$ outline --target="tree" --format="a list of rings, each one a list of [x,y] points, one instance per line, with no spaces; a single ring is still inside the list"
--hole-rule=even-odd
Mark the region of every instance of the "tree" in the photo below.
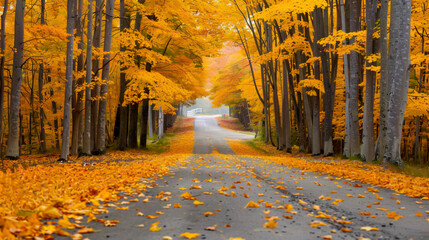
[[[372,68],[375,64],[371,57],[375,52],[375,46],[373,36],[375,25],[376,20],[377,8],[378,0],[366,0],[366,18],[367,28],[366,51],[366,88],[364,109],[363,128],[361,151],[360,156],[363,161],[371,161],[375,160],[374,133],[374,96],[375,92],[376,72],[374,72]]]
[[[39,76],[38,80],[39,94],[40,111],[40,138],[39,143],[40,141],[40,146],[39,148],[41,153],[45,153],[46,151],[46,138],[44,122],[45,115],[44,110],[42,105],[44,100],[43,93],[43,86],[44,68],[43,61],[39,66]],[[45,0],[41,0],[41,25],[45,24]]]
[[[85,99],[85,119],[83,139],[83,154],[91,155],[91,135],[90,137],[91,131],[91,86],[90,86],[92,75],[92,45],[93,11],[93,0],[90,0],[88,4],[88,15],[87,38],[87,47],[86,70],[86,78]],[[96,119],[93,120],[96,121]]]
[[[103,60],[103,65],[102,76],[103,84],[101,85],[100,98],[101,98],[99,112],[98,116],[99,116],[98,120],[97,141],[96,152],[100,153],[104,153],[105,149],[106,129],[106,118],[107,98],[109,75],[111,56],[110,56],[112,36],[113,13],[114,5],[114,0],[106,0],[106,18],[105,31],[104,38],[105,36],[104,46],[104,50],[105,54]]]
[[[68,42],[67,41],[66,64],[66,81],[64,100],[63,126],[61,156],[59,160],[61,162],[67,161],[68,159],[70,143],[70,136],[71,114],[71,106],[73,74],[73,44],[74,14],[74,0],[67,0],[67,33],[69,34],[67,38]]]
[[[389,91],[389,102],[387,122],[388,129],[386,135],[387,146],[385,155],[384,156],[386,162],[402,166],[401,152],[401,138],[404,114],[407,102],[409,81],[410,71],[411,67],[410,62],[410,36],[411,4],[411,0],[392,0],[391,4],[389,50],[388,65]]]
[[[1,24],[0,39],[1,37],[0,44],[1,53],[0,62],[0,156],[2,153],[2,140],[3,140],[2,136],[3,132],[2,133],[3,127],[3,116],[4,94],[4,83],[5,85],[4,76],[4,72],[5,60],[4,53],[6,46],[5,34],[6,20],[6,16],[8,8],[8,0],[4,1],[3,9],[3,13],[1,17]]]
[[[14,48],[13,62],[12,83],[11,89],[10,110],[9,128],[8,143],[8,147],[7,151],[6,156],[11,159],[18,159],[20,155],[19,138],[19,124],[20,102],[21,91],[22,69],[23,61],[24,39],[24,20],[25,4],[25,0],[17,0],[16,5],[15,17]]]

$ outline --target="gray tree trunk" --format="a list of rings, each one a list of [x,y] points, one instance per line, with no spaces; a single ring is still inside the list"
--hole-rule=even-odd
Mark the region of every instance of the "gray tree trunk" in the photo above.
[[[85,121],[83,137],[83,154],[87,155],[91,155],[91,97],[91,87],[88,85],[91,83],[92,73],[92,49],[93,13],[93,2],[94,1],[90,0],[88,6],[88,15],[87,38],[87,52],[86,65],[87,63],[86,70],[86,83],[87,85],[85,91]]]
[[[6,16],[9,5],[8,4],[8,0],[4,0],[3,12],[1,18],[0,44],[1,53],[0,62],[0,156],[2,156],[2,147],[3,141],[2,143],[3,138],[2,137],[3,131],[2,133],[3,125],[3,116],[4,94],[4,83],[5,85],[4,76],[4,71],[5,61],[4,52],[6,44],[5,37],[5,30]]]
[[[44,100],[43,93],[43,80],[44,66],[42,62],[39,66],[38,86],[39,90],[38,94],[39,98],[40,110],[39,108],[40,114],[40,141],[39,150],[42,154],[46,152],[46,137],[44,123],[44,113],[43,104]],[[45,24],[45,0],[41,0],[41,25]]]
[[[82,120],[83,105],[82,100],[83,96],[83,92],[76,93],[76,88],[81,86],[83,83],[83,77],[79,77],[76,81],[73,82],[72,91],[72,137],[71,155],[78,155],[79,145],[79,137],[81,136],[82,130],[81,120]],[[81,52],[78,57],[76,61],[77,61],[77,73],[83,71],[84,67],[84,59],[83,52],[84,48],[83,39],[83,21],[82,17],[83,7],[83,0],[78,0],[79,4],[77,10],[78,14],[76,20],[75,18],[76,37],[79,37],[78,48]],[[76,5],[75,8],[76,11]]]
[[[161,139],[163,137],[164,133],[164,116],[163,111],[161,106],[159,110],[158,127],[158,139]]]
[[[99,57],[92,59],[92,71],[94,75],[94,86],[91,91],[91,96],[93,100],[91,104],[91,132],[90,136],[91,140],[91,151],[98,154],[97,149],[99,145],[98,140],[98,130],[99,116],[98,118],[99,110],[99,102],[98,98],[100,93],[100,89],[99,80],[100,76],[99,72],[100,62]],[[100,49],[101,45],[101,41],[102,21],[104,0],[96,0],[96,6],[94,26],[93,47],[95,49]]]
[[[114,0],[106,0],[106,18],[105,29],[104,52],[106,52],[103,59],[102,81],[105,83],[101,85],[100,97],[101,97],[99,112],[98,116],[97,144],[96,148],[98,153],[105,153],[106,127],[106,116],[107,100],[106,95],[108,90],[108,86],[107,82],[109,79],[110,61],[110,57],[112,34],[113,11],[114,7]]]
[[[375,160],[374,133],[374,94],[375,88],[376,74],[374,71],[367,69],[366,72],[366,86],[365,101],[364,110],[363,129],[361,150],[360,154],[361,160],[369,162]],[[373,36],[375,25],[377,9],[378,0],[366,0],[366,16],[367,30],[366,53],[367,57],[374,53],[374,41]],[[374,66],[374,63],[369,63],[367,60],[366,64],[366,68]]]
[[[120,83],[120,94],[119,98],[120,116],[119,144],[119,150],[125,150],[127,146],[128,132],[128,126],[129,106],[123,106],[124,100],[124,95],[126,88],[127,83],[125,70],[126,70],[125,64],[121,62]],[[120,30],[123,31],[127,28],[130,28],[130,17],[126,8],[124,0],[120,0]],[[124,51],[126,50],[124,46],[120,46],[120,51]]]
[[[350,133],[351,129],[350,122],[349,106],[350,104],[350,89],[349,68],[349,59],[348,54],[343,54],[344,70],[345,86],[346,94],[345,115],[345,133],[344,144],[343,155],[347,157],[351,157],[351,151],[350,153],[351,148]],[[347,32],[346,27],[345,14],[344,1],[340,0],[340,6],[341,22],[342,30],[343,32]],[[342,43],[346,46],[347,42],[345,39]]]
[[[347,112],[348,116],[349,124],[349,139],[346,141],[350,147],[349,153],[345,153],[347,157],[360,155],[360,144],[359,121],[358,111],[359,95],[359,87],[361,66],[359,62],[359,54],[355,51],[351,51],[350,56],[350,72],[349,85],[349,91],[346,95]],[[356,32],[360,30],[360,16],[361,0],[350,0],[350,32]],[[353,44],[355,40],[353,37],[350,41],[350,44]]]
[[[289,111],[290,113],[289,104],[289,100],[288,83],[287,78],[288,76],[286,63],[287,59],[282,61],[283,67],[282,65],[283,73],[283,89],[282,100],[283,128],[283,143],[287,152],[291,152],[291,137],[290,120]]]
[[[71,114],[71,103],[72,93],[73,71],[73,44],[74,14],[74,0],[67,0],[67,32],[69,35],[67,38],[68,42],[67,43],[66,66],[66,81],[64,107],[63,128],[62,141],[61,156],[60,161],[67,161],[68,159],[70,143],[70,136]]]
[[[387,146],[385,155],[385,160],[390,163],[402,166],[401,153],[400,155],[401,145],[401,138],[404,114],[408,96],[409,76],[411,67],[410,62],[410,31],[411,9],[411,0],[392,0],[391,3],[390,28],[389,49],[388,68],[388,76],[390,85],[389,88],[389,101],[387,125],[388,127],[386,136]]]
[[[152,111],[153,107],[152,105],[149,105],[148,116],[148,134],[151,139],[153,136],[153,126],[152,121],[153,123],[152,117],[153,119],[153,115]]]
[[[10,105],[9,131],[8,138],[8,147],[6,157],[12,159],[18,159],[20,155],[19,142],[19,123],[20,101],[21,90],[22,70],[23,59],[24,39],[24,20],[25,4],[25,0],[16,0],[15,20],[14,45],[13,66]]]
[[[383,159],[386,149],[387,116],[387,112],[389,103],[389,92],[388,88],[389,84],[388,75],[388,53],[387,30],[389,0],[380,0],[381,4],[380,11],[380,53],[381,57],[380,84],[380,121],[379,132],[377,141],[376,146],[376,159]]]

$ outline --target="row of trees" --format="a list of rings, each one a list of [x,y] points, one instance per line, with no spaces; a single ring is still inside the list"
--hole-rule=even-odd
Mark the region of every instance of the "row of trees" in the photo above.
[[[233,18],[237,34],[236,42],[240,45],[245,57],[232,60],[225,67],[226,72],[237,67],[241,76],[223,72],[215,79],[214,90],[228,83],[229,88],[214,92],[213,98],[224,104],[235,104],[249,101],[253,123],[263,121],[265,141],[271,142],[280,150],[290,151],[293,144],[299,146],[300,151],[308,151],[315,155],[322,153],[326,156],[341,152],[346,157],[360,156],[365,162],[383,158],[386,162],[402,165],[401,152],[404,148],[403,127],[404,115],[415,120],[415,144],[410,145],[416,149],[415,159],[421,158],[423,147],[419,142],[427,130],[427,96],[424,92],[428,56],[426,39],[428,34],[427,2],[420,1],[398,0],[317,0],[305,1],[231,0],[233,8],[230,14]],[[222,99],[222,95],[231,97]],[[406,112],[407,98],[409,103]]]
[[[217,1],[196,1],[180,0],[166,1],[144,0],[79,0],[55,1],[18,0],[10,2],[5,0],[1,20],[1,67],[0,71],[1,85],[1,123],[1,139],[7,138],[7,158],[18,159],[25,144],[30,151],[36,147],[41,153],[61,145],[61,160],[67,160],[69,155],[105,153],[107,139],[112,139],[114,128],[118,129],[118,145],[119,149],[145,147],[148,134],[148,118],[154,111],[173,114],[179,105],[206,94],[204,78],[203,57],[217,54],[223,34],[221,19],[214,21],[211,17],[221,16]]]

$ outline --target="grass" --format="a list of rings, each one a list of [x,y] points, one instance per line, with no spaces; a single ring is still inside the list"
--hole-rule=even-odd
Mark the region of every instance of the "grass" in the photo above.
[[[249,141],[247,141],[247,143],[248,145],[254,149],[261,152],[265,154],[269,154],[269,152],[265,150],[258,146],[265,143],[262,142],[257,138]]]
[[[429,178],[429,166],[424,166],[407,163],[403,163],[403,168],[401,168],[395,165],[390,164],[389,167],[389,168],[392,172],[403,173],[407,174],[408,175],[418,177]]]

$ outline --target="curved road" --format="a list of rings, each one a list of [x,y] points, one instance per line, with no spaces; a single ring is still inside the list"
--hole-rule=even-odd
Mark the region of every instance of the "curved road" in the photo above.
[[[215,150],[221,154],[234,154],[233,150],[230,148],[225,139],[238,139],[249,140],[254,138],[254,135],[243,134],[236,132],[232,131],[219,127],[217,120],[212,116],[196,116],[194,122],[194,126],[195,136],[193,154],[211,154]]]

